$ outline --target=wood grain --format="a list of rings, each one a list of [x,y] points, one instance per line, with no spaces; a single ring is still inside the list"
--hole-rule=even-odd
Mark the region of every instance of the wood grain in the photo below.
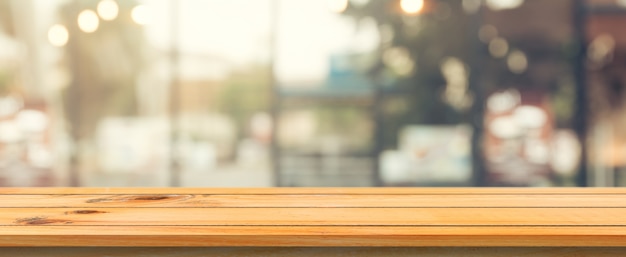
[[[138,226],[73,226],[33,226],[18,228],[14,227],[6,230],[4,235],[0,237],[0,246],[128,246],[175,246],[179,247],[190,246],[330,246],[380,246],[384,247],[401,246],[436,246],[440,247],[475,246],[487,247],[502,246],[558,246],[562,247],[595,246],[619,246],[626,235],[625,231],[602,227],[566,227],[557,232],[554,228],[544,227],[469,227],[464,228],[454,227],[359,227],[353,226],[328,228],[311,226],[299,227],[276,227],[230,226],[206,228],[195,226],[160,226],[156,227]]]
[[[56,207],[60,208],[125,207],[131,206],[135,208],[150,207],[173,208],[267,208],[288,207],[311,208],[359,208],[368,207],[395,208],[466,207],[470,208],[505,207],[533,208],[538,207],[573,207],[577,208],[588,207],[605,207],[609,208],[626,207],[625,195],[613,194],[587,195],[583,194],[573,195],[533,194],[498,195],[472,194],[462,194],[430,195],[424,194],[404,195],[354,195],[340,194],[336,195],[294,194],[269,195],[217,194],[203,194],[119,195],[111,194],[97,195],[93,194],[69,195],[37,194],[32,195],[20,194],[2,194],[0,198],[0,207]]]
[[[19,226],[38,225],[61,226],[71,225],[122,226],[140,225],[145,226],[173,226],[177,225],[194,226],[556,226],[626,226],[626,208],[98,208],[86,209],[64,208],[14,208],[0,213],[0,226]]]
[[[345,189],[341,188],[235,189],[165,189],[159,193],[158,189],[86,188],[1,188],[0,193],[0,246],[262,246],[526,246],[626,246],[626,190],[605,188],[587,190],[567,188],[561,189],[445,188],[373,188]]]
[[[39,257],[43,256],[60,257],[151,257],[155,256],[168,257],[202,257],[206,256],[235,257],[261,256],[266,257],[335,257],[358,256],[383,257],[412,257],[416,256],[427,257],[455,256],[460,257],[509,257],[513,256],[520,257],[609,257],[624,256],[626,248],[544,248],[540,247],[520,248],[444,248],[440,247],[434,248],[400,248],[360,247],[356,248],[336,247],[329,248],[317,247],[313,248],[297,247],[243,247],[227,248],[217,247],[211,248],[191,247],[179,247],[175,248],[165,247],[152,248],[138,247],[108,248],[96,247],[75,247],[71,248],[63,247],[56,248],[44,247],[34,248],[5,248],[0,251],[0,256],[15,257]]]

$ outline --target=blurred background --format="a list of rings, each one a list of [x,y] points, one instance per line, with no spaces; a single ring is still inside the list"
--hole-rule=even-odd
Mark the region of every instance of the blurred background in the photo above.
[[[626,0],[185,0],[0,0],[0,186],[182,186],[186,187],[359,186],[626,186]]]

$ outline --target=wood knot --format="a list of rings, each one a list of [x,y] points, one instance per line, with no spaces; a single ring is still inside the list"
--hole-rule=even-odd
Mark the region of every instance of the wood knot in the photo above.
[[[37,217],[32,217],[28,218],[16,219],[15,223],[17,224],[24,225],[39,225],[58,224],[72,224],[73,222],[68,220],[56,219],[49,219],[46,217],[39,216]]]
[[[76,211],[71,211],[65,212],[66,216],[68,214],[94,214],[105,213],[109,213],[105,211],[91,210],[74,210]]]
[[[170,198],[169,196],[159,195],[151,195],[147,196],[135,196],[131,198],[131,200],[142,201],[152,201],[165,200]]]
[[[134,203],[142,202],[167,201],[176,201],[185,200],[195,197],[192,195],[114,195],[111,196],[86,200],[86,203],[108,203],[106,204],[115,203],[127,203],[136,202]]]

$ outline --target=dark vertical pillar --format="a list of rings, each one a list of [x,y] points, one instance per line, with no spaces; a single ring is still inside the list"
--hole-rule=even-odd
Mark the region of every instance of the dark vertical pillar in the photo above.
[[[279,130],[280,112],[282,101],[279,87],[275,77],[275,67],[277,52],[277,44],[276,40],[279,32],[278,30],[279,0],[272,0],[270,10],[270,23],[271,29],[270,54],[269,77],[271,86],[270,91],[270,111],[272,119],[271,146],[271,162],[274,179],[274,186],[282,186],[281,175],[281,155],[278,137],[280,132]]]
[[[80,170],[81,158],[80,158],[82,149],[81,144],[81,140],[83,136],[81,124],[82,101],[80,96],[81,88],[80,80],[75,80],[71,82],[69,93],[70,94],[69,101],[72,101],[78,108],[68,111],[67,115],[72,116],[67,118],[73,124],[70,124],[70,133],[73,140],[73,148],[70,152],[69,161],[69,167],[68,182],[71,187],[80,187]],[[80,57],[80,40],[81,38],[79,30],[76,23],[72,23],[73,19],[69,16],[67,27],[70,37],[67,47],[71,61],[71,69],[73,73],[75,73],[74,77],[80,77],[81,70]],[[74,0],[71,5],[70,9],[68,13],[72,15],[77,15],[80,11],[79,0]],[[64,103],[67,105],[73,105],[70,103]]]
[[[471,21],[468,32],[468,39],[470,49],[469,60],[470,71],[469,80],[469,88],[474,96],[474,102],[470,110],[470,124],[472,128],[471,147],[472,171],[473,171],[472,182],[473,186],[488,186],[487,179],[488,174],[485,166],[485,162],[482,144],[482,140],[484,131],[484,117],[486,96],[482,86],[481,81],[483,62],[483,44],[479,39],[478,34],[483,22],[483,7],[478,11],[470,16]]]
[[[586,51],[586,26],[587,8],[584,0],[573,0],[573,16],[574,37],[576,48],[575,56],[573,59],[573,70],[575,78],[576,95],[574,108],[573,127],[578,137],[581,144],[581,158],[577,175],[576,180],[577,185],[583,187],[588,186],[588,170],[587,149],[586,140],[588,128],[588,95],[586,83],[586,69],[585,65]]]
[[[380,85],[377,82],[374,87],[373,97],[371,107],[370,107],[375,126],[374,127],[374,141],[372,155],[372,163],[373,167],[372,178],[372,184],[378,187],[383,186],[383,182],[381,176],[381,165],[380,158],[382,153],[384,149],[385,142],[384,141],[384,135],[385,131],[382,108],[381,108],[384,100],[383,95],[383,91]]]
[[[179,136],[179,124],[178,126],[180,107],[180,62],[179,39],[179,9],[180,1],[170,1],[171,8],[170,11],[171,27],[170,36],[171,40],[170,45],[170,74],[171,78],[170,89],[170,102],[169,106],[170,124],[170,185],[173,187],[177,187],[181,186],[180,169],[180,164],[178,148]]]

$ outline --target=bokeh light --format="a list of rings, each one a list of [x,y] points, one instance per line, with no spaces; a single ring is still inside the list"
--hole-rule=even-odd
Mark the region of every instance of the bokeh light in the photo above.
[[[479,30],[479,35],[478,35],[480,40],[485,43],[489,43],[492,39],[496,38],[498,34],[498,32],[495,26],[487,24],[488,25],[483,25]]]
[[[440,65],[441,72],[446,81],[446,88],[443,95],[446,102],[456,109],[465,109],[469,107],[471,103],[471,99],[468,96],[468,73],[465,65],[462,60],[454,57],[448,57]]]
[[[401,47],[394,47],[384,51],[383,56],[383,63],[393,71],[397,74],[401,76],[406,76],[410,75],[413,71],[414,67],[414,62],[411,57],[408,49]]]
[[[593,39],[593,41],[589,45],[587,53],[587,56],[593,64],[603,64],[612,60],[612,56],[615,49],[616,44],[615,40],[613,36],[609,34],[602,34]]]
[[[507,65],[510,71],[517,74],[520,74],[526,71],[528,66],[528,61],[526,56],[522,51],[516,50],[511,52],[507,59]]]
[[[24,103],[22,98],[15,95],[1,96],[0,94],[0,118],[4,118],[7,116],[13,115],[17,112],[23,107]]]
[[[62,25],[58,24],[54,24],[49,30],[48,33],[48,39],[50,43],[54,46],[59,47],[65,46],[67,44],[69,37],[69,33],[66,27]]]
[[[486,0],[486,5],[491,9],[495,11],[510,9],[512,9],[516,8],[520,6],[524,3],[524,0]]]
[[[149,11],[146,6],[142,5],[137,5],[139,6],[134,7],[131,12],[131,17],[135,23],[136,23],[140,25],[145,25],[149,23],[150,21],[150,15]]]
[[[94,11],[90,10],[84,10],[79,14],[78,19],[78,25],[81,30],[86,33],[90,33],[94,32],[98,29],[99,25],[99,19],[97,15]]]
[[[502,116],[495,119],[489,123],[488,127],[490,132],[495,136],[502,139],[509,139],[513,138],[518,137],[523,133],[522,129],[516,121],[514,117],[508,115],[506,116]]]
[[[550,164],[555,171],[559,174],[568,175],[572,175],[575,171],[580,160],[581,149],[581,145],[574,131],[567,130],[556,131],[553,137],[552,152],[553,153]]]
[[[511,89],[504,91],[495,93],[490,96],[487,101],[487,107],[490,112],[497,113],[501,113],[509,111],[516,106],[521,102],[521,97],[519,92],[515,89]]]
[[[423,9],[424,5],[424,0],[401,0],[400,2],[400,6],[403,12],[407,13],[408,14],[416,14],[420,12]]]
[[[505,39],[498,37],[490,41],[489,46],[489,51],[492,56],[496,58],[500,58],[505,56],[508,52],[509,51],[509,47],[508,43]]]
[[[351,5],[361,8],[359,7],[363,7],[370,3],[371,0],[349,0],[349,2]]]
[[[515,122],[521,126],[525,128],[533,129],[537,129],[543,127],[548,121],[548,117],[544,110],[536,106],[528,105],[524,105],[516,108],[513,113],[513,117]]]
[[[97,7],[97,11],[99,16],[104,20],[108,21],[113,20],[118,16],[119,11],[119,7],[117,3],[115,1],[111,0],[104,0],[100,1]]]
[[[481,4],[481,0],[462,0],[462,6],[464,11],[469,14],[473,14],[479,11],[482,3]]]
[[[349,3],[348,0],[328,0],[327,3],[329,11],[336,13],[340,13],[344,12],[347,8]]]
[[[48,125],[48,118],[45,113],[38,110],[23,110],[19,112],[16,118],[16,121],[21,130],[26,132],[39,133],[44,132],[44,131]]]
[[[8,120],[4,121],[0,121],[0,143],[14,143],[19,141],[23,139],[23,134],[18,125],[15,121],[11,120]]]

